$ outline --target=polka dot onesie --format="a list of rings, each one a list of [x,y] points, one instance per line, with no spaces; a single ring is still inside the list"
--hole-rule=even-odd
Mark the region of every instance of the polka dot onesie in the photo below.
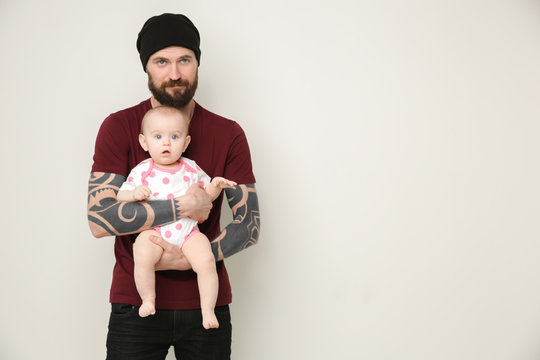
[[[193,184],[199,183],[204,187],[210,183],[211,179],[194,161],[181,156],[177,167],[173,169],[166,169],[156,166],[151,158],[143,161],[133,168],[130,173],[126,182],[121,186],[120,191],[126,190],[130,191],[134,190],[137,186],[143,185],[149,187],[153,194],[147,200],[157,200],[172,199],[184,195],[189,187]],[[154,228],[154,230],[158,231],[165,240],[180,247],[194,233],[198,231],[197,221],[186,218],[173,223]]]

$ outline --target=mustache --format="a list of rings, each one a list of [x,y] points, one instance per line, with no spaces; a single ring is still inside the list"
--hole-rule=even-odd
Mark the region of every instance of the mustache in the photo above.
[[[170,80],[166,82],[162,83],[162,88],[174,86],[189,86],[189,81],[181,79],[176,79],[178,80]]]

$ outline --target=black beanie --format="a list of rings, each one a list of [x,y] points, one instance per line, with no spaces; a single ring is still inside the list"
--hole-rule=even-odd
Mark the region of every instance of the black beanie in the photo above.
[[[198,30],[194,25],[185,15],[165,13],[161,15],[152,17],[146,21],[138,35],[136,43],[144,71],[146,72],[146,65],[151,55],[164,48],[171,46],[180,46],[192,50],[195,54],[198,64],[200,64],[200,38]]]

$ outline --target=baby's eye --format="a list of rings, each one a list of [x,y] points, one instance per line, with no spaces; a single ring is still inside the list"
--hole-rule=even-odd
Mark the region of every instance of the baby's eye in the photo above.
[[[163,137],[160,135],[155,135],[155,137],[158,141],[159,140]]]
[[[172,135],[172,137],[170,137],[174,140],[177,140],[179,138],[178,135]]]

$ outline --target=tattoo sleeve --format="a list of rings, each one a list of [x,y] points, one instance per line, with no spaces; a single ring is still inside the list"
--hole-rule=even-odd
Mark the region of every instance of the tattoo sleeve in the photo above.
[[[221,260],[230,256],[255,244],[257,244],[260,230],[260,217],[257,193],[254,184],[246,184],[244,185],[239,185],[231,189],[226,189],[225,192],[231,209],[233,214],[233,221],[223,229],[219,236],[211,243],[213,253],[217,260]]]
[[[89,225],[94,236],[99,237],[110,235],[123,235],[137,233],[158,226],[175,221],[180,215],[179,205],[177,200],[166,200],[147,202],[123,202],[117,201],[116,196],[120,187],[125,180],[124,176],[110,173],[94,172],[90,175],[88,191],[88,206],[87,210]]]

